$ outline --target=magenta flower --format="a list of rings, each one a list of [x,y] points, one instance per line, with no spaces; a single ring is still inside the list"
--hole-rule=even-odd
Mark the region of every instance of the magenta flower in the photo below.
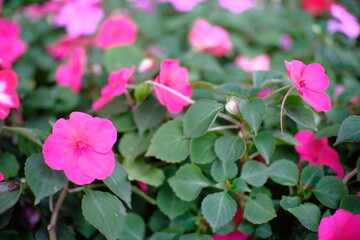
[[[86,61],[86,53],[84,48],[80,47],[79,47],[75,49],[74,49],[70,56],[70,57],[67,63],[59,67],[56,72],[55,79],[59,86],[63,86],[68,87],[75,93],[79,93],[81,86],[82,77],[84,73]]]
[[[172,4],[176,11],[185,12],[191,11],[196,5],[206,0],[161,0],[161,2],[169,2]]]
[[[237,14],[242,13],[242,12],[254,7],[255,5],[254,0],[232,0],[218,0],[220,6],[232,12]]]
[[[0,119],[4,119],[9,115],[11,107],[12,108],[19,108],[20,103],[19,100],[18,93],[17,95],[16,89],[18,82],[18,78],[15,72],[11,70],[7,69],[0,71]]]
[[[3,173],[0,172],[0,182],[3,181],[4,181],[4,177]]]
[[[330,8],[330,12],[331,16],[336,19],[330,19],[327,24],[327,29],[329,34],[333,34],[336,32],[341,32],[350,38],[355,39],[360,35],[360,25],[357,20],[357,18],[349,13],[343,6],[336,4],[332,4]]]
[[[59,60],[63,59],[71,54],[76,47],[81,47],[86,45],[90,45],[90,47],[93,43],[93,39],[86,37],[78,37],[74,38],[66,35],[61,37],[59,41],[53,44],[50,44],[46,46],[46,51],[56,59],[60,59]]]
[[[288,75],[290,79],[295,85],[300,95],[306,102],[310,104],[316,112],[324,111],[325,112],[331,110],[331,105],[330,98],[323,91],[328,87],[330,82],[328,77],[325,73],[324,68],[320,64],[314,63],[307,65],[303,64],[301,61],[295,60],[288,62],[285,59],[285,63]]]
[[[164,60],[161,64],[160,71],[159,75],[156,77],[155,82],[175,91],[181,94],[186,97],[192,97],[192,90],[190,85],[188,81],[188,72],[186,68],[179,66],[179,60],[167,59],[169,60]],[[183,107],[190,104],[189,102],[169,91],[165,89],[155,85],[154,89],[157,97],[159,101],[162,105],[166,106],[169,112],[173,114],[176,114],[182,111]]]
[[[2,66],[10,68],[15,61],[25,52],[26,46],[25,42],[20,39],[20,26],[17,24],[5,18],[0,18],[0,59],[2,59]]]
[[[121,70],[113,72],[109,75],[108,80],[108,84],[104,86],[101,90],[101,97],[96,101],[92,104],[92,109],[96,111],[103,107],[105,105],[112,100],[113,97],[121,95],[126,90],[126,86],[131,76],[134,72],[135,71],[135,67],[134,65],[131,69],[127,68],[122,68]]]
[[[55,19],[55,25],[61,27],[65,27],[68,34],[73,37],[77,37],[83,35],[91,35],[95,33],[97,29],[98,25],[100,21],[104,16],[104,12],[102,8],[97,5],[102,0],[72,0],[65,3],[65,4],[58,13]]]
[[[262,98],[266,97],[268,95],[273,91],[271,87],[266,88],[265,90],[261,91],[256,94],[257,97]]]
[[[125,16],[121,15],[122,16],[115,16],[107,18],[102,24],[98,33],[95,40],[95,44],[102,49],[106,49],[117,46],[121,46],[133,44],[136,40],[137,34],[137,27],[136,23],[129,18]]]
[[[312,132],[304,130],[299,132],[294,136],[296,140],[301,144],[294,147],[300,157],[300,161],[307,161],[311,164],[322,164],[331,168],[337,173],[337,178],[342,178],[344,174],[343,168],[339,161],[339,156],[337,152],[333,148],[329,146],[326,138],[314,139],[315,135]]]
[[[331,216],[322,218],[319,225],[318,232],[319,240],[359,240],[360,234],[360,214],[352,215],[351,213],[341,209],[339,209]]]
[[[50,13],[57,13],[62,7],[63,3],[60,1],[48,1],[50,2],[45,2],[41,4],[31,4],[24,6],[26,7],[21,8],[21,12],[29,19],[34,22],[36,22]]]
[[[252,59],[249,59],[248,57],[241,55],[237,56],[235,60],[235,64],[239,67],[243,69],[244,71],[248,73],[252,73],[254,71],[266,71],[270,69],[270,59],[268,55],[266,54],[262,54]]]
[[[200,52],[212,55],[219,57],[223,56],[227,54],[232,50],[233,46],[230,40],[229,35],[226,30],[218,26],[211,26],[206,20],[200,19],[194,22],[194,24],[189,34],[189,41],[192,47],[196,52]]]
[[[91,116],[87,114],[79,112],[72,112],[70,116],[69,120],[61,119],[57,120],[54,125],[52,134],[46,140],[43,147],[43,152],[46,164],[51,168],[55,170],[63,170],[67,178],[72,182],[79,185],[88,184],[92,182],[96,179],[102,180],[111,175],[115,165],[115,160],[112,148],[117,138],[117,132],[111,121]]]

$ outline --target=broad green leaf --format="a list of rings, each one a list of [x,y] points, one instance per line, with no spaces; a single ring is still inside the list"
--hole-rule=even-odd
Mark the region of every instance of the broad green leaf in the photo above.
[[[326,118],[327,116],[328,121],[332,122],[334,124],[341,124],[350,114],[349,110],[345,107],[341,106],[333,106],[330,111],[325,112]]]
[[[149,239],[150,240],[173,240],[174,238],[177,234],[176,233],[160,232],[156,232],[158,233],[154,233]]]
[[[145,238],[145,234],[146,226],[144,221],[140,215],[133,213],[128,213],[125,217],[125,224],[121,231],[120,236],[122,237],[119,239],[134,240],[142,240]]]
[[[286,100],[285,104],[284,109],[286,113],[292,120],[301,125],[316,130],[316,127],[314,119],[314,115],[312,111],[309,107],[305,107],[304,103],[301,97],[294,95],[290,95]]]
[[[170,221],[170,227],[183,227],[187,230],[185,231],[190,231],[195,228],[195,224],[197,217],[192,214],[189,212],[188,212]]]
[[[150,146],[150,141],[152,137],[152,131],[148,131],[142,135],[137,134],[139,133],[133,132],[128,132],[124,134],[120,141],[119,146],[119,151],[124,157],[127,162],[128,162],[132,161],[143,153],[145,153],[148,148],[149,144]]]
[[[262,163],[261,163],[257,161],[250,160],[246,161],[241,170],[241,173],[240,178],[244,180],[251,185],[256,187],[260,187],[264,185],[266,183],[269,173],[267,166]]]
[[[106,192],[99,191],[95,191],[90,189],[86,189],[86,194],[83,196],[81,208],[82,208],[83,215],[87,221],[100,231],[107,239],[111,240],[115,240],[121,238],[121,233],[125,222],[126,210],[122,203],[118,198],[111,194]]]
[[[337,136],[339,131],[340,125],[338,124],[334,124],[336,125],[333,125],[325,127],[318,132],[315,136],[315,139],[326,138],[334,136]]]
[[[266,195],[261,193],[254,196],[248,197],[246,197],[246,200],[244,212],[244,217],[249,221],[255,224],[261,224],[266,223],[275,217],[276,217],[276,214],[272,200]]]
[[[264,186],[260,187],[254,187],[251,189],[250,196],[257,196],[255,195],[262,193],[260,194],[264,194],[270,197],[271,199],[272,197],[272,193],[269,188],[268,188]]]
[[[211,175],[214,179],[215,181],[220,182],[224,182],[225,180],[234,178],[237,174],[238,172],[238,168],[235,162],[225,162],[218,160],[217,160],[212,163],[211,171]]]
[[[235,192],[251,192],[251,190],[243,179],[239,178],[237,178],[233,180],[233,188],[231,190]]]
[[[167,162],[180,162],[186,159],[189,154],[190,150],[190,140],[184,138],[183,133],[183,122],[180,120],[172,120],[161,126],[158,130],[154,135],[151,141],[151,144],[145,156],[154,156],[157,158]]]
[[[13,177],[16,177],[18,173],[20,166],[14,155],[13,155],[9,153],[4,153],[0,155],[0,171],[4,176],[5,180],[6,179]]]
[[[304,189],[306,189],[308,187],[313,187],[324,177],[324,173],[323,166],[321,165],[313,165],[311,164],[307,166],[301,171],[301,181],[302,181],[304,185]]]
[[[216,230],[215,234],[220,235],[224,235],[232,232],[236,230],[236,225],[234,221],[233,220],[229,222],[223,226]]]
[[[280,140],[281,141],[290,145],[299,145],[299,142],[291,135],[285,132],[283,133],[280,132],[282,131],[274,130],[276,131],[272,131],[272,133],[276,139]]]
[[[244,140],[236,136],[223,136],[218,138],[215,142],[215,150],[216,154],[221,161],[228,162],[239,160],[244,153],[246,146]]]
[[[192,233],[188,233],[190,234],[186,234],[180,237],[179,240],[213,240],[213,239],[210,235],[204,234]]]
[[[131,113],[126,113],[115,116],[111,120],[112,122],[118,132],[126,132],[136,130],[136,126],[134,121],[133,116]]]
[[[282,196],[282,199],[280,201],[280,205],[284,210],[288,210],[290,208],[294,208],[300,205],[301,203],[301,199],[297,196],[292,197],[290,196]]]
[[[17,203],[21,193],[21,188],[20,183],[14,180],[6,180],[1,182],[0,183],[0,214],[4,213],[5,211],[9,209]]]
[[[254,142],[256,147],[259,152],[264,158],[266,162],[266,164],[269,164],[271,155],[272,155],[275,149],[276,141],[272,134],[270,132],[266,131],[262,131],[254,138]]]
[[[257,227],[255,231],[255,236],[261,238],[268,238],[272,235],[272,231],[271,226],[269,223],[264,223],[266,224],[262,224]]]
[[[201,171],[197,166],[190,164],[186,164],[179,168],[175,175],[168,180],[171,187],[177,196],[181,199],[185,201],[191,201],[196,199],[202,189],[211,185],[210,181],[205,177],[203,175]]]
[[[119,197],[131,208],[131,185],[128,179],[127,178],[127,173],[122,165],[117,162],[116,162],[114,170],[112,174],[104,180],[104,182],[109,188],[109,189]]]
[[[283,159],[284,160],[279,160],[272,163],[269,168],[270,172],[269,176],[272,180],[281,185],[288,186],[293,186],[297,184],[299,177],[299,171],[295,163],[291,161]]]
[[[119,70],[119,69],[124,68],[124,67],[129,68],[133,66],[137,66],[145,56],[141,49],[134,45],[130,45],[128,46],[124,46],[114,47],[109,49],[105,51],[104,58],[104,64],[106,69],[108,73]]]
[[[223,108],[223,104],[220,104],[214,101],[208,100],[199,100],[192,104],[185,115],[184,122],[184,132],[186,137],[190,137],[194,138],[199,137],[205,134],[207,130],[208,130],[215,120],[217,115]]]
[[[257,135],[257,132],[260,126],[266,111],[266,106],[263,100],[259,98],[256,97],[249,100],[241,99],[239,105],[240,110],[246,121],[250,126],[253,132]]]
[[[195,138],[191,139],[190,144],[190,157],[192,162],[198,164],[202,164],[209,163],[215,160],[217,157],[214,146],[217,137],[218,136],[213,133],[207,133],[199,138]]]
[[[339,131],[338,136],[334,145],[338,145],[339,143],[346,142],[360,142],[360,116],[351,116],[347,118],[341,123]]]
[[[236,212],[237,206],[235,201],[228,193],[224,192],[214,193],[209,195],[203,199],[201,206],[201,210],[205,218],[210,225],[213,229],[215,232],[219,227],[223,226],[232,220]]]
[[[360,214],[360,196],[350,195],[346,195],[342,197],[340,204],[340,208],[348,211],[352,213],[353,214]]]
[[[39,132],[35,129],[26,128],[20,127],[9,127],[3,126],[2,129],[21,135],[33,142],[42,147],[43,144],[40,139]]]
[[[53,194],[57,192],[63,188],[67,182],[67,179],[62,171],[57,171],[50,168],[46,165],[44,158],[42,154],[36,154],[38,155],[33,155],[29,157],[26,161],[25,166],[25,176],[28,183],[35,196],[35,205],[39,203],[43,198]]]
[[[279,81],[283,79],[283,77],[281,73],[280,72],[270,71],[253,71],[252,76],[254,87],[255,87],[259,88],[264,86],[267,82],[275,80]]]
[[[129,175],[128,179],[133,180],[135,180],[143,182],[152,186],[153,186],[157,187],[161,185],[165,179],[165,176],[162,170],[153,166],[149,164],[145,163],[143,159],[137,159],[131,162],[124,162],[124,167]]]
[[[244,219],[238,227],[237,230],[242,232],[243,233],[250,235],[254,232],[254,225],[248,221]]]
[[[168,217],[161,212],[160,210],[156,209],[152,214],[149,219],[148,223],[149,229],[153,232],[159,232],[167,227],[168,227],[170,221]]]
[[[310,233],[312,234],[308,234],[304,240],[318,240],[318,236],[316,234]]]
[[[320,209],[314,204],[310,203],[306,203],[298,206],[297,207],[288,209],[288,211],[294,215],[301,223],[304,227],[314,232],[318,232],[317,231],[321,216]]]
[[[158,192],[157,199],[156,198],[157,205],[161,211],[171,219],[172,219],[179,216],[189,210],[190,206],[191,206],[191,202],[187,202],[182,200],[177,197],[171,189],[171,188],[167,186],[163,188]]]
[[[317,198],[321,203],[327,207],[331,208],[336,209],[339,207],[340,201],[343,196],[348,194],[348,190],[346,186],[339,178],[332,176],[327,176],[323,178],[316,184],[316,185],[314,189],[314,193]]]

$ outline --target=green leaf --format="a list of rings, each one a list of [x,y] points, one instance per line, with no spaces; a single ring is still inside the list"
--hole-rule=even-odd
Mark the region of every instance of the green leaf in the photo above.
[[[346,195],[342,197],[340,204],[340,208],[348,211],[355,215],[356,214],[360,214],[360,196],[350,195]]]
[[[126,215],[125,220],[125,224],[121,231],[120,236],[122,237],[119,239],[134,240],[142,240],[145,238],[145,234],[146,226],[144,221],[140,215],[134,213],[130,213]]]
[[[266,162],[266,164],[269,164],[271,155],[272,155],[275,149],[276,141],[272,134],[270,132],[266,131],[262,131],[255,137],[254,142],[256,147],[259,152],[264,158]]]
[[[0,171],[4,176],[5,180],[6,179],[13,177],[16,177],[18,173],[20,166],[14,155],[13,155],[9,153],[4,153],[0,155]]]
[[[282,131],[274,130],[276,131],[272,131],[272,133],[276,139],[280,140],[281,141],[290,145],[299,145],[299,142],[291,135],[285,132],[283,133],[280,132]]]
[[[162,170],[153,166],[149,164],[146,164],[143,159],[137,159],[131,162],[124,162],[124,168],[125,168],[129,175],[128,179],[133,180],[135,180],[143,182],[152,186],[153,186],[157,187],[161,185],[165,179],[165,176]]]
[[[272,232],[271,225],[268,223],[264,223],[266,224],[262,224],[257,227],[255,231],[255,236],[261,238],[268,238],[273,234]]]
[[[31,155],[26,161],[25,166],[25,176],[28,183],[35,196],[35,205],[39,203],[43,198],[53,194],[57,192],[63,188],[67,182],[67,179],[62,171],[57,171],[50,168],[46,165],[44,158],[42,154]]]
[[[112,122],[118,132],[126,132],[136,130],[135,121],[134,123],[133,115],[130,113],[125,113],[116,116],[111,119]]]
[[[191,201],[196,199],[202,189],[211,185],[210,181],[204,177],[201,171],[197,166],[190,164],[186,164],[179,168],[175,175],[168,180],[171,187],[177,196],[181,199],[187,201]]]
[[[301,173],[301,179],[304,185],[304,189],[306,189],[308,187],[314,187],[324,176],[324,174],[323,165],[314,165],[310,164],[303,169]]]
[[[213,240],[213,238],[209,235],[194,233],[188,233],[190,234],[186,234],[180,237],[179,240]]]
[[[237,174],[238,172],[238,168],[235,162],[225,162],[218,160],[214,161],[211,168],[211,176],[218,182],[224,182],[225,180],[234,178]]]
[[[219,158],[221,161],[228,162],[239,160],[244,153],[246,148],[244,140],[236,136],[223,136],[218,138],[215,142],[215,150],[216,154]]]
[[[235,214],[236,213],[237,205],[235,201],[228,193],[224,192],[220,192],[211,194],[204,198],[201,205],[201,210],[205,218],[212,228],[214,232],[220,227],[226,224],[231,221]]]
[[[264,185],[266,183],[268,176],[269,172],[267,166],[257,161],[249,160],[247,161],[246,161],[241,170],[241,173],[240,178],[244,180],[251,185],[256,187],[260,187]]]
[[[259,98],[255,97],[255,98],[249,100],[241,99],[239,105],[240,110],[246,121],[250,126],[253,132],[257,135],[257,132],[260,126],[266,111],[266,106],[263,100]]]
[[[338,145],[339,143],[346,142],[359,142],[360,140],[360,116],[351,116],[347,118],[341,123],[339,131],[338,136],[334,145]]]
[[[248,186],[245,181],[240,178],[237,178],[233,180],[233,188],[231,190],[235,192],[251,192],[251,190]]]
[[[250,235],[254,232],[254,228],[253,224],[248,221],[244,219],[238,227],[237,230],[242,232],[243,233]]]
[[[190,137],[194,138],[199,137],[205,134],[207,130],[208,130],[215,120],[218,113],[223,109],[223,105],[216,102],[217,101],[205,100],[199,100],[192,104],[185,115],[184,122],[184,132],[186,137]]]
[[[317,231],[321,216],[320,209],[314,204],[310,203],[306,203],[298,206],[297,207],[288,209],[288,211],[294,215],[301,223],[304,227],[314,232],[318,232]]]
[[[179,216],[184,213],[190,208],[191,204],[191,202],[187,202],[182,200],[177,197],[171,189],[171,188],[167,186],[163,188],[158,192],[157,199],[156,198],[157,205],[161,211],[171,219],[172,219]]]
[[[314,115],[312,111],[309,107],[305,107],[304,103],[301,97],[294,95],[290,95],[286,100],[285,104],[284,109],[286,113],[292,120],[301,125],[312,129],[317,129],[315,123],[314,119]]]
[[[176,235],[175,233],[161,232],[156,232],[158,233],[154,233],[149,239],[150,240],[173,240]]]
[[[19,127],[9,127],[3,126],[2,129],[21,135],[33,142],[42,147],[43,144],[42,143],[39,136],[39,132],[34,129]]]
[[[121,234],[125,221],[126,210],[121,201],[116,197],[110,193],[98,191],[94,191],[90,189],[86,189],[86,193],[83,197],[81,206],[84,218],[91,224],[101,232],[107,239],[111,240],[115,240],[121,238]]]
[[[348,191],[345,185],[339,178],[332,176],[327,176],[323,178],[316,184],[316,185],[314,189],[314,193],[318,200],[324,205],[330,208],[337,209],[340,203],[340,201],[343,196],[348,194]]]
[[[261,193],[258,194],[250,197],[246,197],[245,209],[244,210],[244,215],[247,220],[255,224],[261,224],[266,223],[275,217],[276,217],[276,214],[273,203],[270,198],[266,195]]]
[[[280,205],[284,210],[288,210],[290,208],[294,208],[300,205],[301,203],[301,199],[297,196],[292,197],[290,196],[282,196],[282,199],[280,201]]]
[[[162,125],[154,135],[151,141],[151,144],[145,156],[154,156],[157,158],[167,162],[180,162],[186,159],[189,154],[190,150],[190,140],[184,138],[183,133],[183,122],[180,120],[172,120]]]
[[[128,132],[124,134],[120,141],[119,146],[119,152],[124,156],[125,160],[129,162],[132,161],[143,153],[145,153],[148,148],[149,144],[150,146],[150,141],[152,137],[152,133],[153,132],[149,131],[142,135],[140,135],[135,132]]]
[[[106,69],[109,73],[120,69],[125,67],[128,68],[139,65],[140,61],[145,58],[145,56],[141,49],[134,45],[130,45],[128,46],[124,46],[114,47],[109,49],[105,51],[104,58],[104,64]]]
[[[316,234],[310,233],[312,234],[308,234],[304,240],[318,240],[318,236]]]
[[[198,164],[202,164],[209,163],[217,159],[217,154],[216,156],[214,145],[217,138],[217,137],[218,136],[213,133],[207,133],[199,138],[195,138],[191,139],[190,144],[190,157],[192,162]]]
[[[288,186],[293,186],[297,184],[299,177],[299,171],[295,163],[291,161],[283,159],[284,160],[278,160],[271,164],[269,168],[270,172],[269,176],[272,180],[281,185]]]
[[[263,87],[266,83],[270,81],[277,80],[279,81],[283,79],[283,77],[281,73],[280,72],[270,71],[253,71],[252,76],[254,87],[258,88]]]
[[[116,161],[114,170],[112,174],[104,180],[104,182],[109,188],[109,189],[119,197],[131,208],[131,185],[128,179],[127,178],[127,173],[122,165],[117,162]]]
[[[315,139],[326,138],[334,136],[337,136],[339,131],[340,125],[338,124],[334,124],[336,125],[333,125],[325,127],[318,132],[315,136]]]
[[[21,190],[20,183],[14,180],[6,180],[1,182],[0,183],[0,214],[4,213],[5,211],[9,209],[17,203],[21,193]]]

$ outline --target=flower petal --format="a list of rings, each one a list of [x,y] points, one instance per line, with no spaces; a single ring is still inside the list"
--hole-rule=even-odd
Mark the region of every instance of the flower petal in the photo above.
[[[315,163],[314,160],[318,156],[325,146],[327,146],[328,142],[326,138],[325,138],[314,140],[314,136],[316,136],[310,131],[305,130],[297,133],[294,137],[300,144],[300,145],[295,146],[295,150],[297,151],[300,156],[301,160],[307,160],[311,163]]]
[[[79,185],[89,184],[93,182],[95,179],[84,174],[80,169],[78,163],[78,159],[71,161],[70,161],[68,166],[65,170],[64,168],[64,172],[67,178],[72,182]]]
[[[75,149],[76,146],[67,138],[63,135],[58,133],[56,133],[49,136],[44,143],[42,152],[43,152],[46,164],[51,168],[55,170],[62,170],[68,167],[69,163],[73,161]]]
[[[302,74],[302,78],[306,83],[306,88],[310,89],[314,91],[321,92],[328,88],[328,87],[330,83],[328,76],[325,74],[325,70],[321,65],[316,63],[312,63],[305,67],[305,68]]]
[[[320,164],[323,164],[331,168],[337,173],[337,177],[341,179],[343,179],[342,178],[344,174],[344,170],[342,166],[339,161],[339,156],[337,152],[332,148],[329,146],[325,146],[321,152],[320,152],[318,161],[316,161]]]
[[[287,71],[288,75],[290,79],[297,87],[298,88],[300,88],[299,82],[301,81],[301,77],[304,69],[305,69],[306,65],[300,61],[296,60],[294,60],[290,62],[287,62],[285,59],[285,64]]]
[[[304,89],[301,93],[299,90],[299,93],[304,100],[317,112],[322,112],[320,111],[326,112],[330,110],[331,108],[331,103],[330,99],[328,95],[322,92],[316,92],[312,91],[309,89]]]

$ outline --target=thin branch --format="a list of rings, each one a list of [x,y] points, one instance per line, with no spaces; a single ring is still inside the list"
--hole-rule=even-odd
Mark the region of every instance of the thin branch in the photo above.
[[[156,200],[152,198],[147,195],[141,190],[138,188],[134,186],[131,186],[131,188],[132,192],[133,192],[139,196],[141,197],[148,202],[153,205],[157,205]]]
[[[239,121],[223,113],[219,113],[218,116],[219,117],[224,119],[235,124],[236,125],[240,126],[241,124]]]
[[[284,97],[281,105],[280,120],[280,124],[281,132],[283,135],[283,115],[284,105],[287,98],[291,91],[296,88],[295,84],[294,86],[290,88]]]
[[[346,184],[347,184],[349,180],[357,174],[357,170],[356,168],[351,171],[352,172],[347,173],[343,179],[343,183]]]
[[[208,132],[221,130],[230,129],[239,129],[239,126],[237,125],[229,125],[225,126],[222,126],[211,128],[208,130]]]
[[[294,84],[290,84],[288,85],[287,85],[278,89],[274,91],[273,91],[266,96],[262,98],[264,99],[262,100],[266,100],[268,98],[281,91],[288,88]]]
[[[133,100],[129,92],[127,91],[129,90],[125,90],[124,93],[125,96],[130,107],[132,112],[135,110],[135,105]]]

